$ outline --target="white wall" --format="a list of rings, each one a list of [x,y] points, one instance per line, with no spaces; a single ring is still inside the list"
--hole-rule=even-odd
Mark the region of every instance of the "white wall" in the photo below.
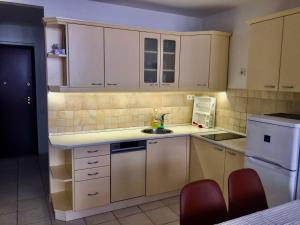
[[[248,53],[249,31],[249,25],[246,24],[245,21],[253,18],[262,16],[270,14],[279,11],[291,8],[300,6],[300,0],[254,0],[250,3],[237,8],[223,13],[208,17],[203,19],[203,29],[209,30],[211,29],[227,31],[232,32],[232,35],[230,45],[229,77],[229,88],[246,88],[246,76],[240,75],[240,68],[247,68]]]
[[[10,2],[43,6],[44,8],[46,17],[53,17],[53,16],[95,21],[111,24],[122,25],[160,29],[164,29],[172,31],[187,31],[200,30],[202,26],[202,20],[198,18],[179,15],[154,11],[116,5],[91,1],[85,0],[6,0],[6,2]]]

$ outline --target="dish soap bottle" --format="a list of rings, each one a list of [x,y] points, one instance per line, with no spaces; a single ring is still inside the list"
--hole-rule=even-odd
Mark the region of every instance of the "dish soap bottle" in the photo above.
[[[160,124],[158,116],[158,110],[156,109],[154,109],[152,118],[151,125],[152,129],[156,129],[158,128]]]

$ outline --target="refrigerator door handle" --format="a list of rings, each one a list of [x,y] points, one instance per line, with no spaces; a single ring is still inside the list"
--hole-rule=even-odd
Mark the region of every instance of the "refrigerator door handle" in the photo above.
[[[265,163],[267,163],[273,165],[273,166],[281,168],[286,170],[293,171],[289,169],[288,169],[277,163],[258,157],[254,156],[247,156],[248,158],[264,162]]]

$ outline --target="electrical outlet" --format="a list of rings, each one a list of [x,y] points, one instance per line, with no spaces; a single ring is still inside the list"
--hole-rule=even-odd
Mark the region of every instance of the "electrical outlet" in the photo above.
[[[187,100],[191,101],[194,100],[195,95],[194,97],[194,95],[187,95]]]

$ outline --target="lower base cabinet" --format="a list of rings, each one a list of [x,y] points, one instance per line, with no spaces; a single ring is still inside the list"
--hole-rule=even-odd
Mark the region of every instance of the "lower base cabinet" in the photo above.
[[[187,149],[188,139],[187,137],[178,137],[174,138],[167,138],[151,140],[147,141],[147,150],[146,173],[146,195],[151,195],[163,193],[178,190],[182,188],[186,184],[187,180],[187,157],[188,153]]]
[[[103,177],[105,178],[95,179],[89,180],[81,182],[75,182],[75,210],[78,210],[91,208],[109,204],[110,202],[110,177]]]
[[[231,173],[232,172],[239,169],[244,168],[244,154],[207,142],[207,141],[192,137],[190,145],[191,145],[190,162],[190,182],[203,179],[211,179],[216,181],[219,185],[223,192],[224,197],[226,202],[228,198],[228,178]]]

